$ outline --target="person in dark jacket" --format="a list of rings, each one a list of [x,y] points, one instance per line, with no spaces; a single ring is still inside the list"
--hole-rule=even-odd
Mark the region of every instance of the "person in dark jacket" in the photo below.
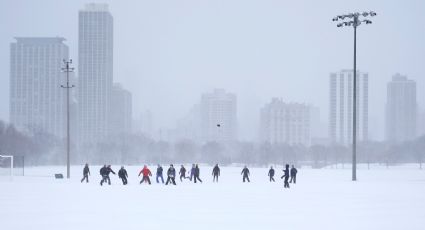
[[[200,167],[199,169],[198,164],[196,164],[194,171],[194,183],[198,183],[197,182],[198,179],[202,184],[202,181],[199,176],[200,176]]]
[[[190,178],[189,178],[190,180],[191,182],[194,176],[195,170],[195,164],[192,164],[192,167],[190,171]]]
[[[166,185],[171,182],[172,184],[176,185],[175,179],[176,173],[176,171],[174,167],[173,168],[173,164],[171,164],[167,172],[167,178]]]
[[[243,175],[243,181],[244,183],[247,179],[248,182],[250,182],[249,177],[250,173],[248,168],[246,167],[248,166],[244,166],[243,171],[242,169],[241,175]]]
[[[83,170],[83,178],[81,180],[81,184],[85,179],[87,184],[89,182],[88,177],[90,174],[89,166],[86,162],[84,169]]]
[[[293,164],[290,171],[290,182],[288,183],[292,183],[292,181],[295,185],[296,184],[296,180],[297,170],[294,166]]]
[[[181,183],[182,181],[182,179],[187,179],[186,174],[186,170],[184,166],[182,164],[179,172],[180,178]]]
[[[123,165],[122,167],[121,165],[121,169],[118,171],[118,175],[121,180],[122,180],[123,184],[123,185],[127,185],[128,181],[128,179],[127,181],[128,175],[126,170]]]
[[[159,183],[159,177],[161,180],[163,185],[164,183],[163,174],[163,170],[162,166],[158,164],[156,175],[156,182]]]
[[[107,167],[105,164],[100,170],[100,174],[102,178],[100,182],[101,187],[105,181],[106,183],[106,173]]]
[[[290,188],[289,186],[289,182],[288,182],[290,174],[289,166],[290,165],[286,164],[285,167],[284,171],[283,169],[284,175],[280,178],[284,178],[284,188]]]
[[[271,181],[275,182],[274,177],[275,173],[275,169],[274,171],[273,166],[271,166],[269,171],[268,174],[270,182],[273,182]]]
[[[147,182],[150,186],[151,182],[149,177],[153,175],[152,174],[151,172],[145,164],[143,168],[140,172],[138,176],[140,177],[141,174],[143,174],[143,177],[141,181],[140,182],[141,185],[143,182]]]
[[[115,175],[116,173],[111,169],[111,165],[109,165],[105,168],[103,178],[105,178],[101,181],[101,185],[103,185],[104,182],[108,182],[109,185],[111,185],[111,181],[109,175],[111,172]]]
[[[217,163],[213,169],[212,173],[213,177],[213,182],[218,182],[218,178],[220,175],[220,169]]]

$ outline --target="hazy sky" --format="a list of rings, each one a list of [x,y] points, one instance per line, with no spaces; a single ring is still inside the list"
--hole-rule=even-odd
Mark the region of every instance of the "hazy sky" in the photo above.
[[[78,61],[78,10],[82,9],[85,3],[96,2],[107,2],[114,19],[114,81],[119,82],[133,93],[133,115],[136,119],[142,110],[148,109],[152,111],[156,127],[173,127],[177,119],[183,117],[194,103],[199,102],[201,93],[217,88],[223,88],[238,95],[239,132],[241,139],[257,138],[259,109],[273,97],[280,97],[289,102],[303,102],[319,106],[321,110],[322,120],[328,122],[329,73],[352,67],[353,28],[337,28],[332,19],[335,15],[354,11],[373,10],[377,12],[372,25],[362,26],[358,28],[358,69],[369,73],[370,117],[370,133],[372,138],[382,139],[384,128],[384,107],[386,99],[386,84],[394,73],[399,72],[417,81],[418,101],[421,107],[425,107],[424,95],[425,71],[425,1],[415,0],[392,1],[362,0],[353,1],[331,0],[298,0],[294,1],[280,0],[131,0],[100,1],[66,0],[0,0],[0,119],[9,120],[9,46],[15,36],[64,36],[70,49],[71,58]]]

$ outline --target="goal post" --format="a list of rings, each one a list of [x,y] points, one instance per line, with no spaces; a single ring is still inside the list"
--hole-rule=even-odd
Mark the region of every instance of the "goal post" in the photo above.
[[[14,156],[10,155],[0,155],[0,165],[2,169],[9,167],[9,173],[11,181],[13,179],[14,171]],[[7,163],[8,159],[10,163],[9,164]]]

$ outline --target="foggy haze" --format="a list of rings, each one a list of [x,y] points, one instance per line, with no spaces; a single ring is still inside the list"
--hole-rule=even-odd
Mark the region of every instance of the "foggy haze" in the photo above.
[[[380,16],[375,18],[372,25],[358,28],[357,66],[360,71],[369,73],[369,131],[371,140],[381,140],[384,136],[386,92],[386,85],[394,74],[400,73],[417,82],[417,96],[420,109],[424,108],[424,75],[423,60],[425,60],[425,17],[423,13],[425,1],[338,1],[334,0],[318,1],[244,1],[240,0],[198,1],[194,0],[174,1],[32,1],[10,1],[0,1],[0,19],[2,31],[0,41],[0,120],[9,121],[9,47],[14,37],[39,37],[58,36],[66,38],[75,67],[78,68],[78,12],[87,2],[106,2],[114,19],[114,81],[119,82],[133,94],[133,118],[137,119],[143,111],[150,110],[153,116],[154,128],[175,128],[177,120],[185,116],[194,104],[199,103],[202,93],[209,92],[218,87],[237,95],[239,140],[257,140],[260,108],[274,97],[279,97],[285,101],[311,104],[320,108],[321,121],[327,125],[329,106],[329,73],[352,68],[353,60],[353,28],[337,28],[332,19],[335,15],[356,11],[373,10]]]

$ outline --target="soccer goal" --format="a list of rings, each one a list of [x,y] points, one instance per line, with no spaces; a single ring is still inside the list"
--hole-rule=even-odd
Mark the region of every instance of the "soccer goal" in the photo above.
[[[11,181],[13,179],[14,171],[14,156],[10,155],[0,155],[0,176],[10,176]]]

